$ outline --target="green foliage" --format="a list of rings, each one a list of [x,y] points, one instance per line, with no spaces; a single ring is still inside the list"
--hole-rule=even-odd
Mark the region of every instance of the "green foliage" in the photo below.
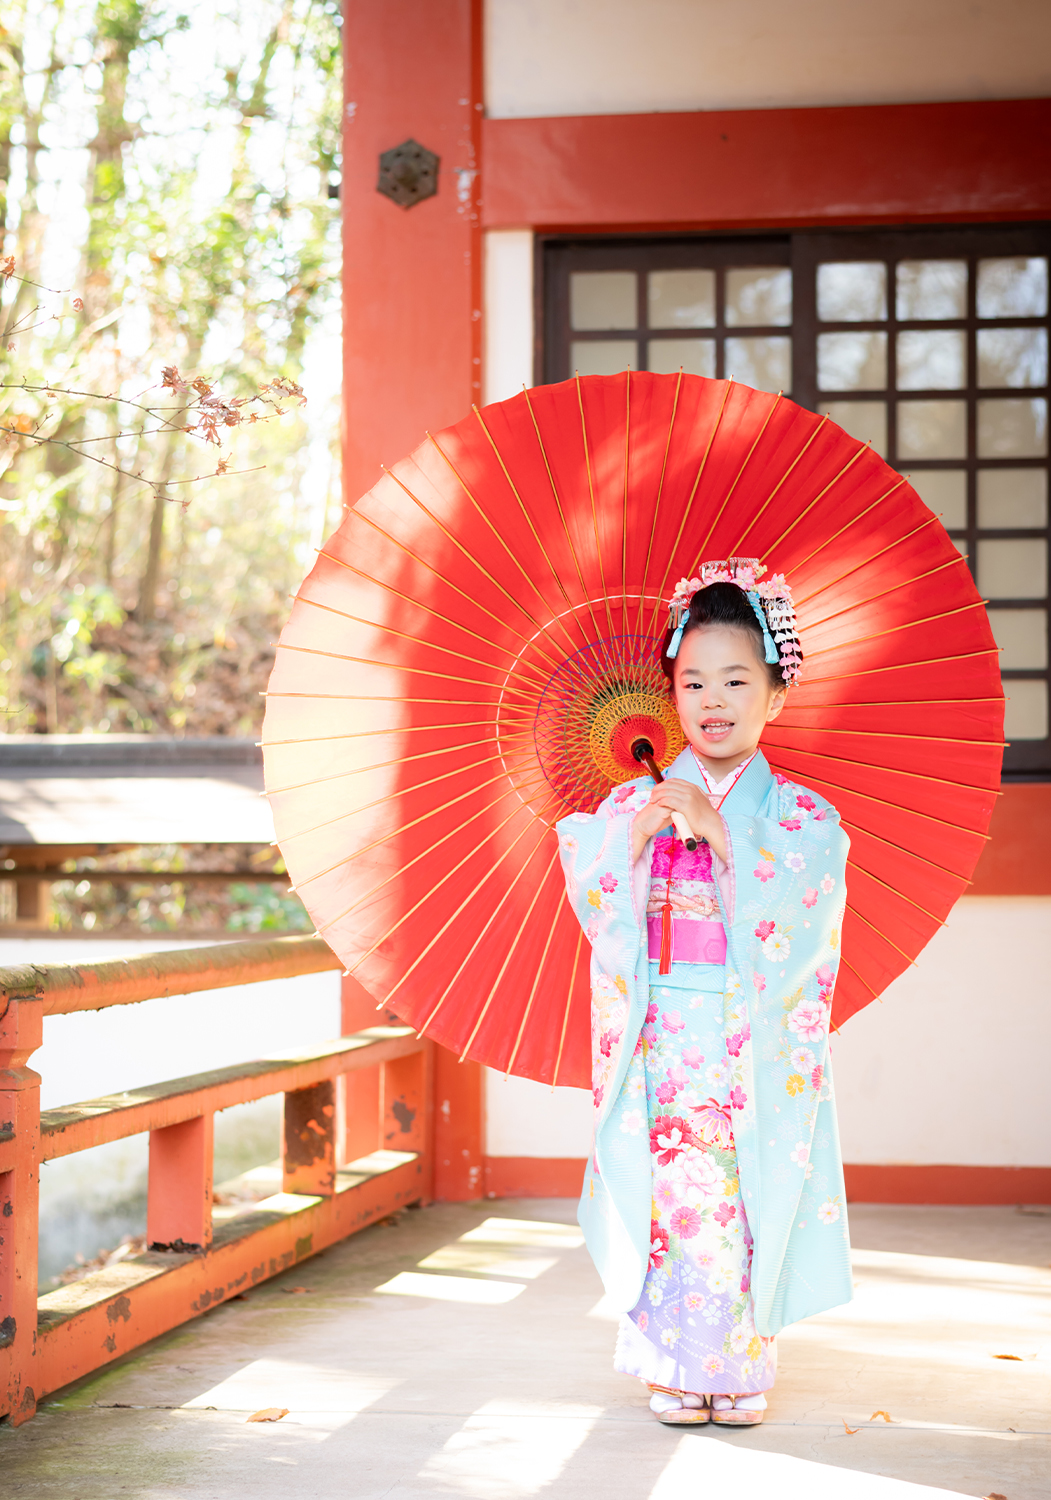
[[[276,376],[299,382],[315,339],[333,327],[338,307],[338,210],[328,186],[338,170],[341,103],[339,8],[332,0],[264,0],[183,5],[148,0],[11,0],[0,23],[0,182],[12,184],[9,201],[0,196],[0,255],[16,259],[0,305],[0,426],[75,444],[41,447],[10,435],[0,448],[0,731],[110,729],[180,733],[253,733],[286,601],[335,509],[334,412],[284,402],[280,419],[218,430],[223,449],[183,431],[188,393],[159,392],[162,367],[203,375],[226,398],[247,398]],[[79,391],[168,407],[165,422],[149,421],[141,410]]]

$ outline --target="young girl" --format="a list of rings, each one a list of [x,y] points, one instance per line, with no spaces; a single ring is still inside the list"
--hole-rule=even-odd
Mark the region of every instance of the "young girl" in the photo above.
[[[687,743],[658,786],[647,776],[617,786],[594,815],[572,814],[558,825],[569,898],[592,945],[594,1143],[578,1215],[610,1300],[622,1313],[614,1367],[649,1384],[652,1410],[663,1423],[760,1423],[776,1373],[775,1336],[783,1326],[852,1298],[843,1179],[828,1057],[829,1016],[839,957],[848,841],[835,810],[818,796],[772,772],[757,746],[764,726],[779,714],[802,665],[790,592],[778,576],[764,583],[758,560],[707,563],[676,591],[660,656]],[[691,853],[670,824],[674,813],[700,841]]]

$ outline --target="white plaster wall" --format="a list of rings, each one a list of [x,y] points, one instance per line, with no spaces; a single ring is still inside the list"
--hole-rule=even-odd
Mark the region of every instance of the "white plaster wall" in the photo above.
[[[515,0],[486,0],[486,97],[488,114],[495,118],[1036,97],[1051,93],[1051,5],[1045,0],[791,0]]]
[[[1051,987],[1048,982],[1048,950],[1051,937],[1051,897],[964,897],[916,963],[884,995],[850,1020],[833,1040],[833,1059],[844,1160],[857,1163],[918,1163],[1045,1166],[1051,1164]]]
[[[1048,983],[1048,950],[1051,937],[1051,898],[1035,897],[964,897],[916,963],[883,996],[849,1021],[832,1043],[843,1156],[846,1162],[1040,1166],[1051,1165],[1051,1091],[1048,1074],[1051,1051],[1051,988]],[[583,1091],[557,1089],[491,1074],[488,1085],[488,1153],[503,1156],[586,1156],[590,1149],[590,1096]]]
[[[486,403],[508,399],[533,383],[533,235],[530,229],[489,230],[485,235],[485,270],[484,303],[485,327],[484,398]]]

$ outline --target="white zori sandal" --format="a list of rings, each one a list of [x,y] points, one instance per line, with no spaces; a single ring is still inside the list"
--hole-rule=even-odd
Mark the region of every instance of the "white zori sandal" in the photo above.
[[[711,1416],[706,1395],[687,1392],[675,1391],[659,1386],[651,1385],[650,1409],[659,1421],[667,1425],[696,1425],[709,1422]]]
[[[749,1426],[761,1424],[767,1405],[765,1395],[759,1393],[751,1395],[715,1395],[711,1397],[711,1419],[715,1424]]]

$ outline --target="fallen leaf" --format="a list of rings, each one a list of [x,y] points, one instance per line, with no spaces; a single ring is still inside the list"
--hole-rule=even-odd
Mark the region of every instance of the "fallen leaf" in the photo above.
[[[273,1422],[279,1420],[288,1414],[289,1408],[284,1408],[270,1407],[256,1412],[246,1419],[247,1422]]]
[[[307,1294],[311,1293],[316,1289],[304,1286],[295,1286],[287,1287],[280,1288],[285,1294]]]
[[[983,1500],[1007,1500],[1007,1497],[999,1492],[992,1492],[983,1498]]]
[[[1023,1362],[1023,1357],[1015,1354],[994,1354],[992,1358],[1003,1360]]]
[[[851,1428],[847,1423],[845,1419],[842,1419],[846,1435],[853,1435],[861,1429],[855,1428]]]
[[[896,1420],[891,1417],[887,1411],[883,1410],[878,1410],[872,1414],[870,1421],[874,1421],[878,1418],[882,1418],[887,1423],[892,1423]]]
[[[79,312],[83,310],[84,306],[83,300],[79,297],[75,297],[72,303],[73,309]]]

